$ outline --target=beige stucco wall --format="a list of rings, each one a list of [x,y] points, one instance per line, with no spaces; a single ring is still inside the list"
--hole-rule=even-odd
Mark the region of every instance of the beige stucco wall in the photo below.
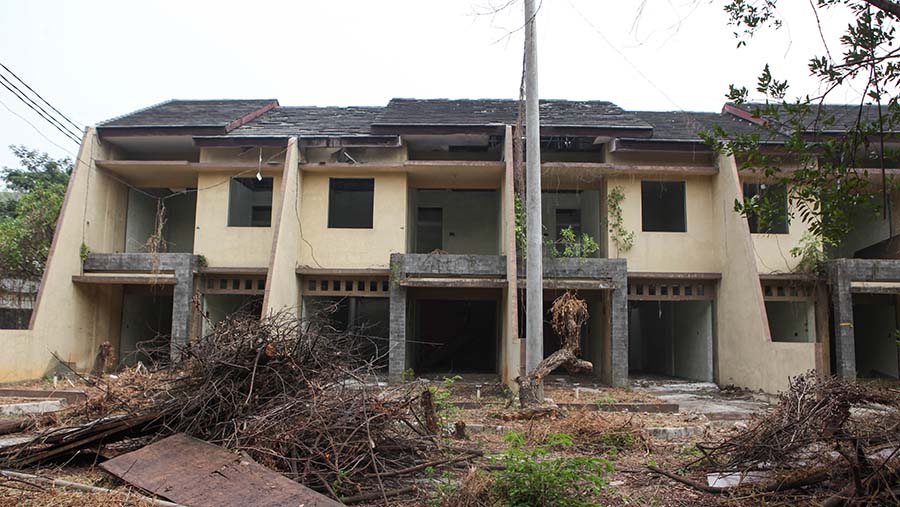
[[[299,150],[297,138],[292,138],[288,145],[282,180],[284,184],[280,186],[279,206],[273,212],[274,237],[271,250],[263,308],[263,316],[285,309],[291,309],[299,315],[300,305],[300,290],[296,273],[296,266],[300,241],[299,234],[299,223],[296,218],[299,205],[298,198],[301,186],[299,166]]]
[[[685,181],[687,232],[642,232],[641,179],[636,177],[615,177],[607,179],[608,192],[617,187],[623,188],[624,199],[621,205],[625,228],[635,233],[634,246],[627,252],[618,252],[607,232],[608,256],[612,258],[627,258],[628,270],[634,272],[713,272],[718,270],[720,246],[716,232],[718,225],[714,221],[710,210],[712,206],[712,177],[668,178],[645,178],[649,180]]]
[[[70,181],[35,310],[31,330],[0,330],[0,340],[4,345],[4,353],[0,355],[0,382],[42,377],[55,368],[57,362],[53,354],[80,369],[89,369],[98,345],[107,340],[117,344],[120,324],[121,288],[95,286],[85,287],[72,283],[72,276],[82,274],[80,253],[82,242],[93,252],[121,252],[124,235],[124,211],[127,192],[126,187],[95,167],[92,160],[111,158],[110,150],[99,143],[94,129],[87,129]]]
[[[800,259],[791,255],[790,250],[800,244],[802,236],[809,230],[808,224],[802,221],[799,216],[797,206],[792,204],[790,214],[794,217],[789,221],[788,234],[751,234],[757,263],[757,267],[760,273],[782,273],[794,271]]]
[[[302,172],[303,182],[300,199],[302,234],[299,243],[299,265],[320,268],[388,268],[391,252],[406,252],[407,186],[407,175],[403,173],[385,173],[375,174],[356,171],[349,175],[334,173]],[[328,229],[329,176],[374,178],[373,229]]]
[[[273,227],[228,227],[228,211],[230,180],[234,173],[227,172],[199,173],[197,200],[196,229],[194,239],[194,253],[205,257],[209,267],[267,267],[270,259],[273,234]],[[273,177],[273,223],[275,210],[280,206],[280,190],[283,166],[276,169],[270,168],[263,170],[263,175]],[[242,177],[251,177],[255,174],[241,174]]]
[[[734,158],[721,156],[719,160],[719,172],[714,181],[713,190],[713,204],[710,215],[719,226],[721,247],[718,251],[722,276],[717,296],[717,324],[718,380],[721,385],[734,385],[775,394],[788,387],[788,378],[815,368],[816,343],[786,343],[772,342],[770,337],[754,246],[746,219],[734,211],[734,201],[741,198],[742,193]]]

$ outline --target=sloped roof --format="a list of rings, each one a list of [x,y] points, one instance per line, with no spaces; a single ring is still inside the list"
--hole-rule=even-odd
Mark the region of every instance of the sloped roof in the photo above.
[[[792,129],[787,123],[798,119],[808,132],[841,133],[846,132],[855,126],[859,120],[863,125],[877,122],[879,114],[878,106],[873,104],[811,104],[808,111],[797,116],[793,113],[789,112],[782,106],[775,104],[778,114],[777,118],[763,115],[765,108],[773,106],[768,104],[757,102],[750,102],[741,104],[730,103],[726,105],[738,109],[752,116],[762,116],[779,124],[783,130]],[[889,114],[887,105],[883,105],[881,113],[885,116]],[[900,125],[894,127],[893,132],[900,131]]]
[[[228,137],[280,137],[299,136],[315,137],[322,136],[357,136],[370,134],[370,126],[376,116],[383,108],[379,107],[276,107],[228,133]]]
[[[484,126],[510,124],[515,123],[518,110],[518,102],[510,99],[420,99],[394,98],[381,112],[373,124],[378,125],[429,126]],[[540,104],[541,126],[641,129],[648,130],[650,125],[612,103],[605,101],[586,101],[542,100]]]
[[[98,128],[111,128],[124,127],[129,128],[152,127],[158,128],[189,127],[219,127],[224,128],[230,124],[264,109],[278,104],[277,99],[247,100],[178,100],[174,99],[142,109],[99,123]]]
[[[634,111],[633,114],[652,125],[653,133],[651,137],[643,140],[651,142],[656,141],[701,142],[700,132],[711,132],[718,125],[731,135],[760,134],[760,140],[776,140],[784,137],[752,122],[727,113],[694,112],[674,111]]]

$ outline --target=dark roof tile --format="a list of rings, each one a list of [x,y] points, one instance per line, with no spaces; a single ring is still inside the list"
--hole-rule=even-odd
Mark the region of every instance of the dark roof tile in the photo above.
[[[379,111],[383,109],[379,107],[276,107],[230,132],[228,136],[255,137],[285,137],[294,136],[309,137],[332,136],[358,136],[370,134],[370,126]]]
[[[278,101],[272,98],[265,100],[171,100],[142,109],[108,120],[97,125],[99,128],[120,127],[224,127],[229,124]]]

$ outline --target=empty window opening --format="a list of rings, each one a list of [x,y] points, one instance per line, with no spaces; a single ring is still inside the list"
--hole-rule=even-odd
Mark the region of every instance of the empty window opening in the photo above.
[[[787,234],[789,226],[786,186],[779,184],[755,183],[743,183],[743,194],[745,201],[752,200],[758,203],[763,213],[759,215],[755,213],[749,213],[747,217],[751,233],[778,234]]]
[[[583,243],[583,235],[587,234],[596,242],[601,242],[605,232],[602,225],[600,192],[596,190],[551,189],[542,191],[542,222],[545,226],[545,255],[559,256],[568,255],[580,256]],[[566,254],[566,241],[564,241],[564,232],[570,229],[574,237],[574,244],[569,245],[573,250]],[[600,252],[594,252],[590,256],[599,256]]]
[[[195,228],[196,206],[196,193],[187,189],[178,192],[165,188],[145,188],[137,189],[131,188],[128,192],[128,201],[125,220],[125,251],[129,253],[149,252],[192,253]],[[159,204],[163,198],[162,230],[157,232]],[[154,245],[150,238],[160,241]]]
[[[345,228],[358,229],[373,228],[374,184],[374,179],[346,178],[331,178],[328,209],[328,228]]]
[[[472,254],[495,255],[499,253],[501,240],[500,229],[500,207],[499,191],[492,189],[416,189],[411,194],[410,199],[412,203],[409,219],[411,223],[408,240],[410,251],[418,253],[430,253],[436,250],[450,254]]]
[[[271,227],[273,189],[273,177],[264,177],[260,180],[254,177],[232,177],[230,183],[228,217],[228,227]]]
[[[497,356],[499,335],[497,325],[497,301],[471,300],[451,300],[421,299],[415,301],[415,334],[410,345],[412,356],[412,367],[416,373],[471,373],[492,374],[497,372]]]
[[[890,295],[853,294],[853,322],[855,345],[855,352],[857,376],[863,378],[884,378],[895,379],[900,378],[900,369],[898,369],[898,349],[896,332],[898,328],[897,315],[896,296]]]
[[[810,301],[765,301],[765,305],[770,333],[772,341],[779,342],[815,342],[815,316],[814,303]]]
[[[416,235],[416,253],[429,253],[434,251],[443,249],[443,212],[442,208],[434,207],[418,207],[417,212]]]
[[[642,197],[642,230],[646,232],[686,232],[685,185],[685,181],[641,181]]]
[[[683,378],[701,381],[712,381],[713,376],[712,359],[712,301],[629,301],[629,371],[633,374],[644,374]]]
[[[386,370],[388,365],[389,323],[389,299],[378,297],[325,296],[304,296],[302,306],[303,317],[328,319],[330,325],[340,332],[349,332],[352,336],[353,349],[347,351],[366,361],[373,361],[377,369]]]

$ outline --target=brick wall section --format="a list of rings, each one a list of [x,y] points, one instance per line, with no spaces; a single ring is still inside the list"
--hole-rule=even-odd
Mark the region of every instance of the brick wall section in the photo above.
[[[174,273],[176,280],[173,292],[172,324],[170,356],[174,362],[180,360],[180,348],[188,344],[191,327],[192,301],[194,290],[194,275],[198,268],[197,256],[187,253],[162,253],[155,255],[144,253],[118,253],[114,254],[89,254],[83,265],[85,272],[113,272],[126,273],[131,272],[150,273],[156,268],[159,272]]]

